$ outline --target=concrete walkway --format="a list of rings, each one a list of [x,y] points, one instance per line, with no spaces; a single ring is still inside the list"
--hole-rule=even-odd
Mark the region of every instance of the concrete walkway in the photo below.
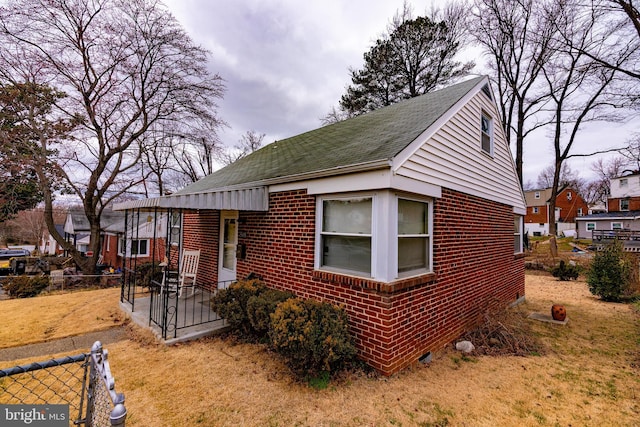
[[[80,335],[58,339],[40,343],[31,344],[23,346],[0,349],[0,362],[3,362],[39,356],[45,357],[60,353],[65,353],[68,355],[74,355],[82,353],[88,353],[95,341],[100,341],[104,345],[120,341],[126,339],[126,331],[124,326],[118,326],[106,330],[88,333]]]

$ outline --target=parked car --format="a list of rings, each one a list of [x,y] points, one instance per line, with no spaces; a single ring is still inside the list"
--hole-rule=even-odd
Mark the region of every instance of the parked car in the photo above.
[[[0,276],[11,274],[13,273],[13,271],[11,263],[11,259],[15,257],[27,257],[31,255],[30,251],[23,249],[0,249]]]

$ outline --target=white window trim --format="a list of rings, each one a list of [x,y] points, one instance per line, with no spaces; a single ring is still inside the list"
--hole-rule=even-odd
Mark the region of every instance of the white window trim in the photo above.
[[[127,239],[125,243],[126,247],[126,257],[130,258],[145,257],[150,257],[150,239]],[[138,249],[141,241],[146,241],[146,253],[140,253],[133,255],[131,253],[131,249],[133,242],[138,242]],[[118,250],[117,252],[119,256],[125,256],[122,248],[124,239],[119,237],[118,240]]]
[[[385,282],[389,283],[400,278],[410,277],[428,273],[433,271],[433,200],[430,198],[387,191],[350,193],[335,195],[331,194],[321,195],[316,198],[316,227],[314,265],[315,270],[327,271]],[[371,264],[371,274],[367,275],[361,272],[339,269],[321,266],[322,254],[321,242],[323,214],[323,201],[328,200],[343,200],[367,197],[372,197]],[[398,227],[397,223],[398,215],[398,198],[420,202],[428,204],[428,239],[429,243],[428,254],[428,268],[398,274]]]
[[[534,214],[538,214],[539,212],[539,208],[537,207],[533,207],[533,212]]]
[[[615,221],[617,222],[611,222],[611,230],[616,230],[616,227],[615,229],[614,224],[618,224],[621,226],[617,229],[621,230],[623,229],[623,225],[622,222]]]
[[[619,207],[620,211],[629,211],[629,199],[624,198],[619,200]],[[622,205],[623,201],[626,201],[627,203],[627,207],[625,208],[624,209]]]
[[[395,274],[395,278],[405,278],[428,273],[433,271],[433,205],[432,200],[417,198],[412,196],[408,196],[400,194],[395,194],[394,201],[394,205],[389,216],[395,216],[391,230],[394,232],[390,234],[396,243],[387,247],[393,247],[395,253],[393,255],[391,270]],[[398,272],[398,242],[399,238],[398,229],[398,199],[413,201],[427,204],[427,210],[428,220],[426,237],[428,240],[428,244],[427,253],[428,251],[427,267],[419,269],[403,272]]]
[[[535,192],[534,194],[534,198],[536,199],[540,199],[541,195],[540,196],[540,192]]]
[[[494,123],[493,119],[490,114],[486,113],[483,109],[481,112],[480,131],[480,147],[482,152],[493,157],[494,155]],[[489,136],[489,151],[487,151],[483,148],[482,137],[485,134]],[[489,128],[487,133],[482,130],[482,123],[485,118],[488,122],[488,126]]]
[[[514,239],[515,239],[517,235],[519,239],[519,250],[515,250],[515,246],[514,249],[514,254],[519,254],[523,253],[524,249],[523,250],[524,242],[524,228],[523,219],[524,219],[522,215],[515,215],[514,218],[514,223],[515,221],[516,216],[517,217],[519,221],[519,227],[518,232],[514,231]]]
[[[586,222],[585,229],[586,231],[590,231],[597,230],[597,223],[595,222]],[[593,227],[592,229],[589,229],[589,226],[590,224],[594,226]]]

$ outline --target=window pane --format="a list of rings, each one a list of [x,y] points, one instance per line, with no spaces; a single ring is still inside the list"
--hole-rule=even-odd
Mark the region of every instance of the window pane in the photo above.
[[[325,236],[322,236],[322,265],[324,266],[369,273],[371,272],[371,239],[368,237],[342,236]]]
[[[398,235],[413,234],[428,234],[428,205],[424,203],[409,200],[399,199],[398,202]]]
[[[519,216],[515,216],[514,219],[514,234],[516,233],[520,233],[520,221],[521,217]]]
[[[398,273],[427,268],[428,256],[428,238],[424,237],[413,237],[409,238],[398,238]]]
[[[146,254],[148,253],[147,248],[147,240],[141,240],[139,243],[139,250],[138,254]]]
[[[325,200],[323,203],[323,231],[326,232],[363,234],[371,234],[372,198],[361,198],[360,199],[340,200]]]
[[[514,253],[519,253],[522,251],[521,246],[521,238],[519,234],[516,234],[514,238]]]

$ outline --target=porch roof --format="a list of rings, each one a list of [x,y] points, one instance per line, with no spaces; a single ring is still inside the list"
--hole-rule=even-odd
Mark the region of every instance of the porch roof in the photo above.
[[[145,210],[190,209],[231,210],[254,211],[268,211],[268,188],[265,186],[256,186],[248,188],[222,189],[189,193],[182,193],[153,198],[128,201],[114,205],[114,210],[125,210],[138,209]]]

